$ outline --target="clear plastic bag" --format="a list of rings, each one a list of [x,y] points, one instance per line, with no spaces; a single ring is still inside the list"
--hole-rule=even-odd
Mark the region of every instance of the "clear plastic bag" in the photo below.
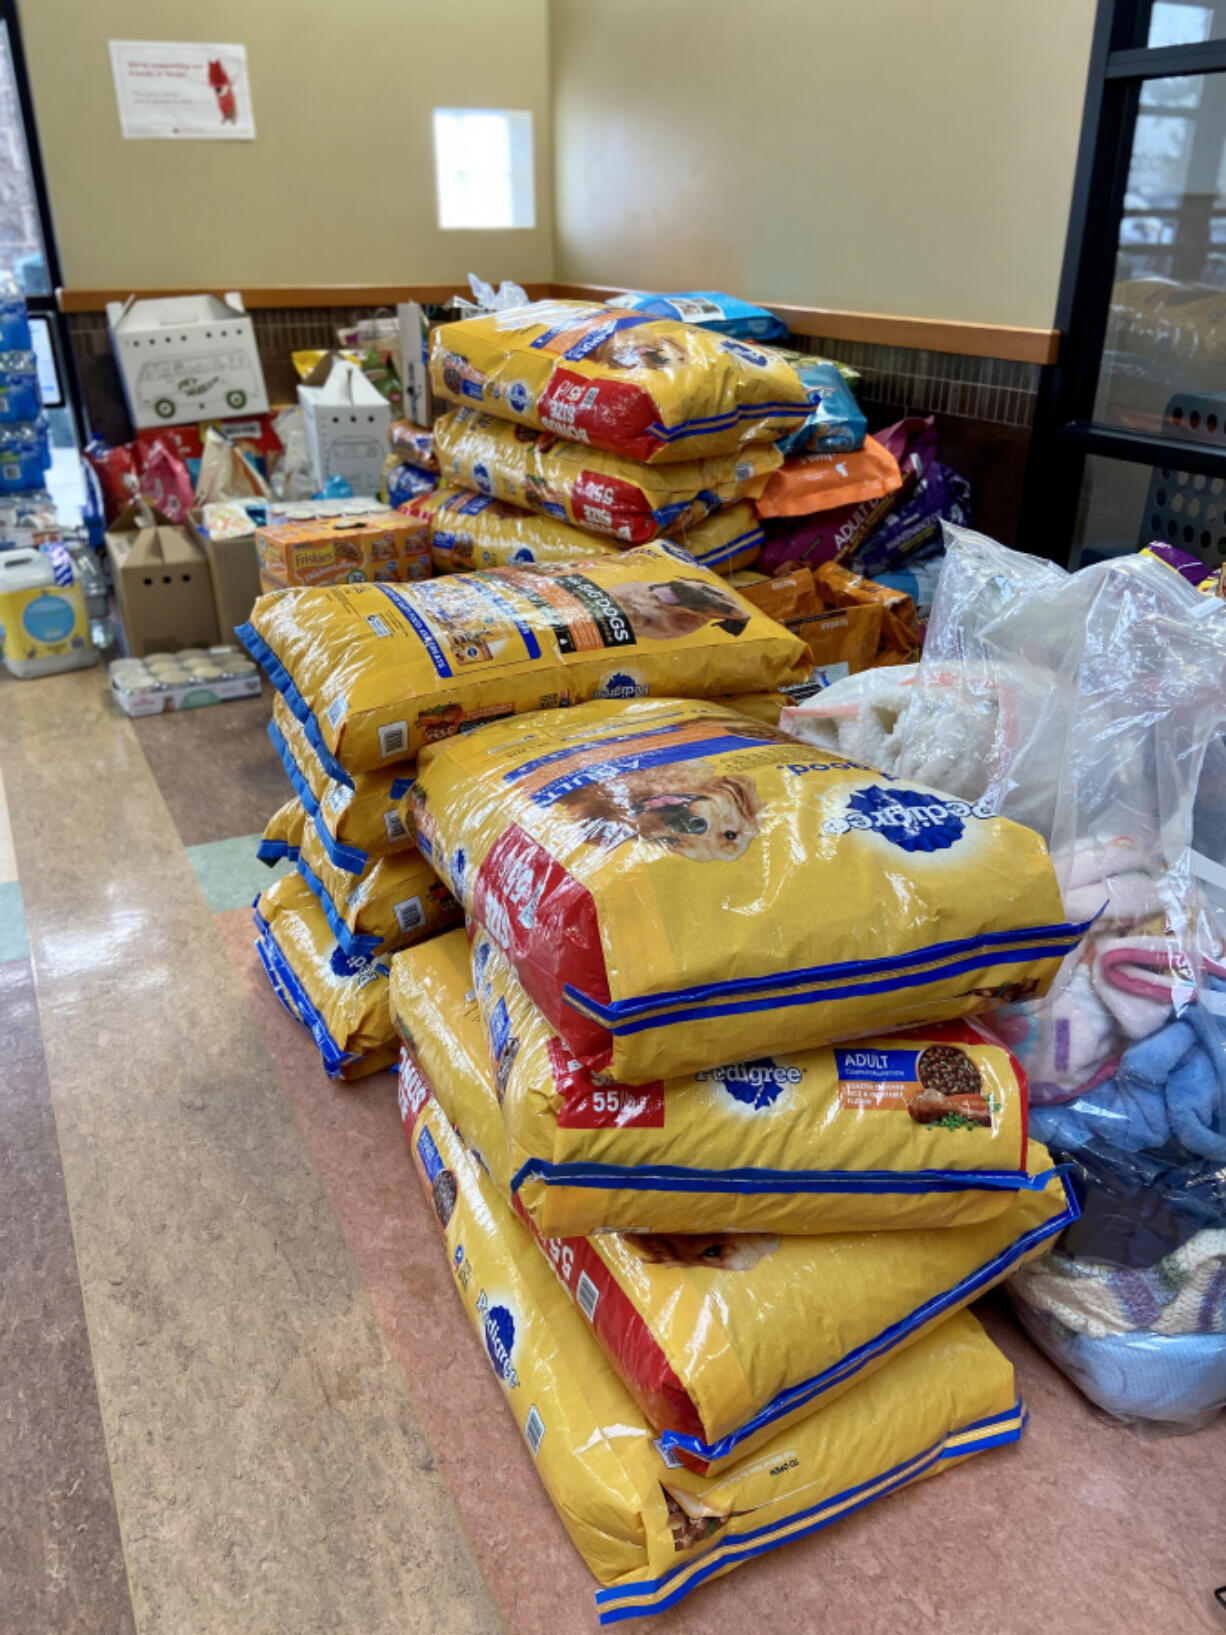
[[[1193,1427],[1226,1402],[1226,1026],[1226,745],[1226,610],[1154,558],[1133,555],[1072,573],[947,525],[947,557],[910,703],[896,733],[898,775],[940,783],[946,766],[965,797],[1040,830],[1049,841],[1070,922],[1093,922],[1045,1000],[1006,1007],[992,1019],[1031,1075],[1031,1132],[1075,1167],[1089,1222],[1116,1219],[1115,1242],[1090,1242],[1083,1224],[1054,1259],[1019,1279],[1011,1291],[1031,1334],[1101,1407],[1119,1416]],[[1172,1268],[1197,1233],[1207,1234],[1212,1269],[1201,1294],[1170,1311],[1152,1293],[1178,1279]],[[1128,1233],[1120,1223],[1167,1212],[1184,1226],[1164,1234]],[[1115,1327],[1100,1324],[1123,1286],[1133,1301]],[[1051,1297],[1061,1277],[1078,1292],[1072,1304]]]

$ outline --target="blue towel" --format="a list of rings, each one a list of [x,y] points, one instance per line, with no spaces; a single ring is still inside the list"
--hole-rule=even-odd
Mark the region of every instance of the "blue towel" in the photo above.
[[[1089,1399],[1111,1414],[1187,1424],[1190,1428],[1211,1416],[1226,1403],[1226,1333],[1165,1336],[1142,1330],[1099,1338],[1071,1331],[1049,1315],[1020,1301],[1015,1302],[1020,1319],[1037,1344],[1069,1375]]]
[[[1125,1051],[1116,1074],[1090,1093],[1065,1104],[1034,1108],[1030,1121],[1031,1132],[1044,1143],[1075,1150],[1101,1140],[1130,1152],[1159,1149],[1175,1142],[1189,1154],[1216,1161],[1226,1161],[1226,1052],[1216,1019],[1200,1005],[1192,1005],[1181,1016]],[[1213,978],[1213,988],[1220,992],[1226,984]]]

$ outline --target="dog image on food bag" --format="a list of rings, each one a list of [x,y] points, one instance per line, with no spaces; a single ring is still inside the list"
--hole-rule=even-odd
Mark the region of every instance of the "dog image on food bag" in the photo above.
[[[588,354],[590,360],[623,370],[647,369],[663,370],[688,362],[689,358],[685,348],[676,337],[656,334],[639,334],[633,332],[615,334]]]
[[[613,849],[635,837],[696,861],[733,861],[742,856],[759,831],[758,820],[762,807],[752,781],[742,774],[689,776],[672,766],[627,773],[604,782],[584,785],[565,794],[557,804],[580,823],[587,843]]]
[[[435,1210],[441,1224],[445,1228],[449,1223],[456,1204],[458,1192],[457,1176],[450,1169],[442,1169],[432,1183],[432,1196]]]
[[[741,634],[748,622],[741,607],[728,595],[702,581],[679,578],[668,582],[623,584],[609,591],[611,597],[625,613],[637,639],[673,640],[693,634],[713,623],[733,636]]]
[[[759,1233],[728,1233],[696,1235],[638,1233],[626,1235],[625,1241],[646,1264],[676,1266],[690,1268],[703,1267],[726,1271],[747,1271],[778,1249],[781,1240],[778,1235]]]

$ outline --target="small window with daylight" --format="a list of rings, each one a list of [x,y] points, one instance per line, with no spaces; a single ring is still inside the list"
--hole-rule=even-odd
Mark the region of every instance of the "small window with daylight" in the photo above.
[[[433,118],[439,225],[444,229],[485,229],[532,228],[535,224],[533,168],[532,114],[528,111],[475,109],[434,109]]]

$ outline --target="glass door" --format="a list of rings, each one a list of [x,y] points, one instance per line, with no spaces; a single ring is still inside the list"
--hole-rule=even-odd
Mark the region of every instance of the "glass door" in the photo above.
[[[1031,449],[1019,539],[1024,547],[1075,566],[1164,539],[1213,564],[1226,560],[1226,0],[1100,0],[1057,321],[1062,333],[1060,359],[1045,374]]]
[[[45,415],[50,430],[52,466],[46,478],[61,524],[79,525],[85,494],[79,451],[83,424],[67,329],[59,311],[55,291],[62,283],[19,28],[15,0],[0,0],[0,271],[11,272],[26,296]]]

